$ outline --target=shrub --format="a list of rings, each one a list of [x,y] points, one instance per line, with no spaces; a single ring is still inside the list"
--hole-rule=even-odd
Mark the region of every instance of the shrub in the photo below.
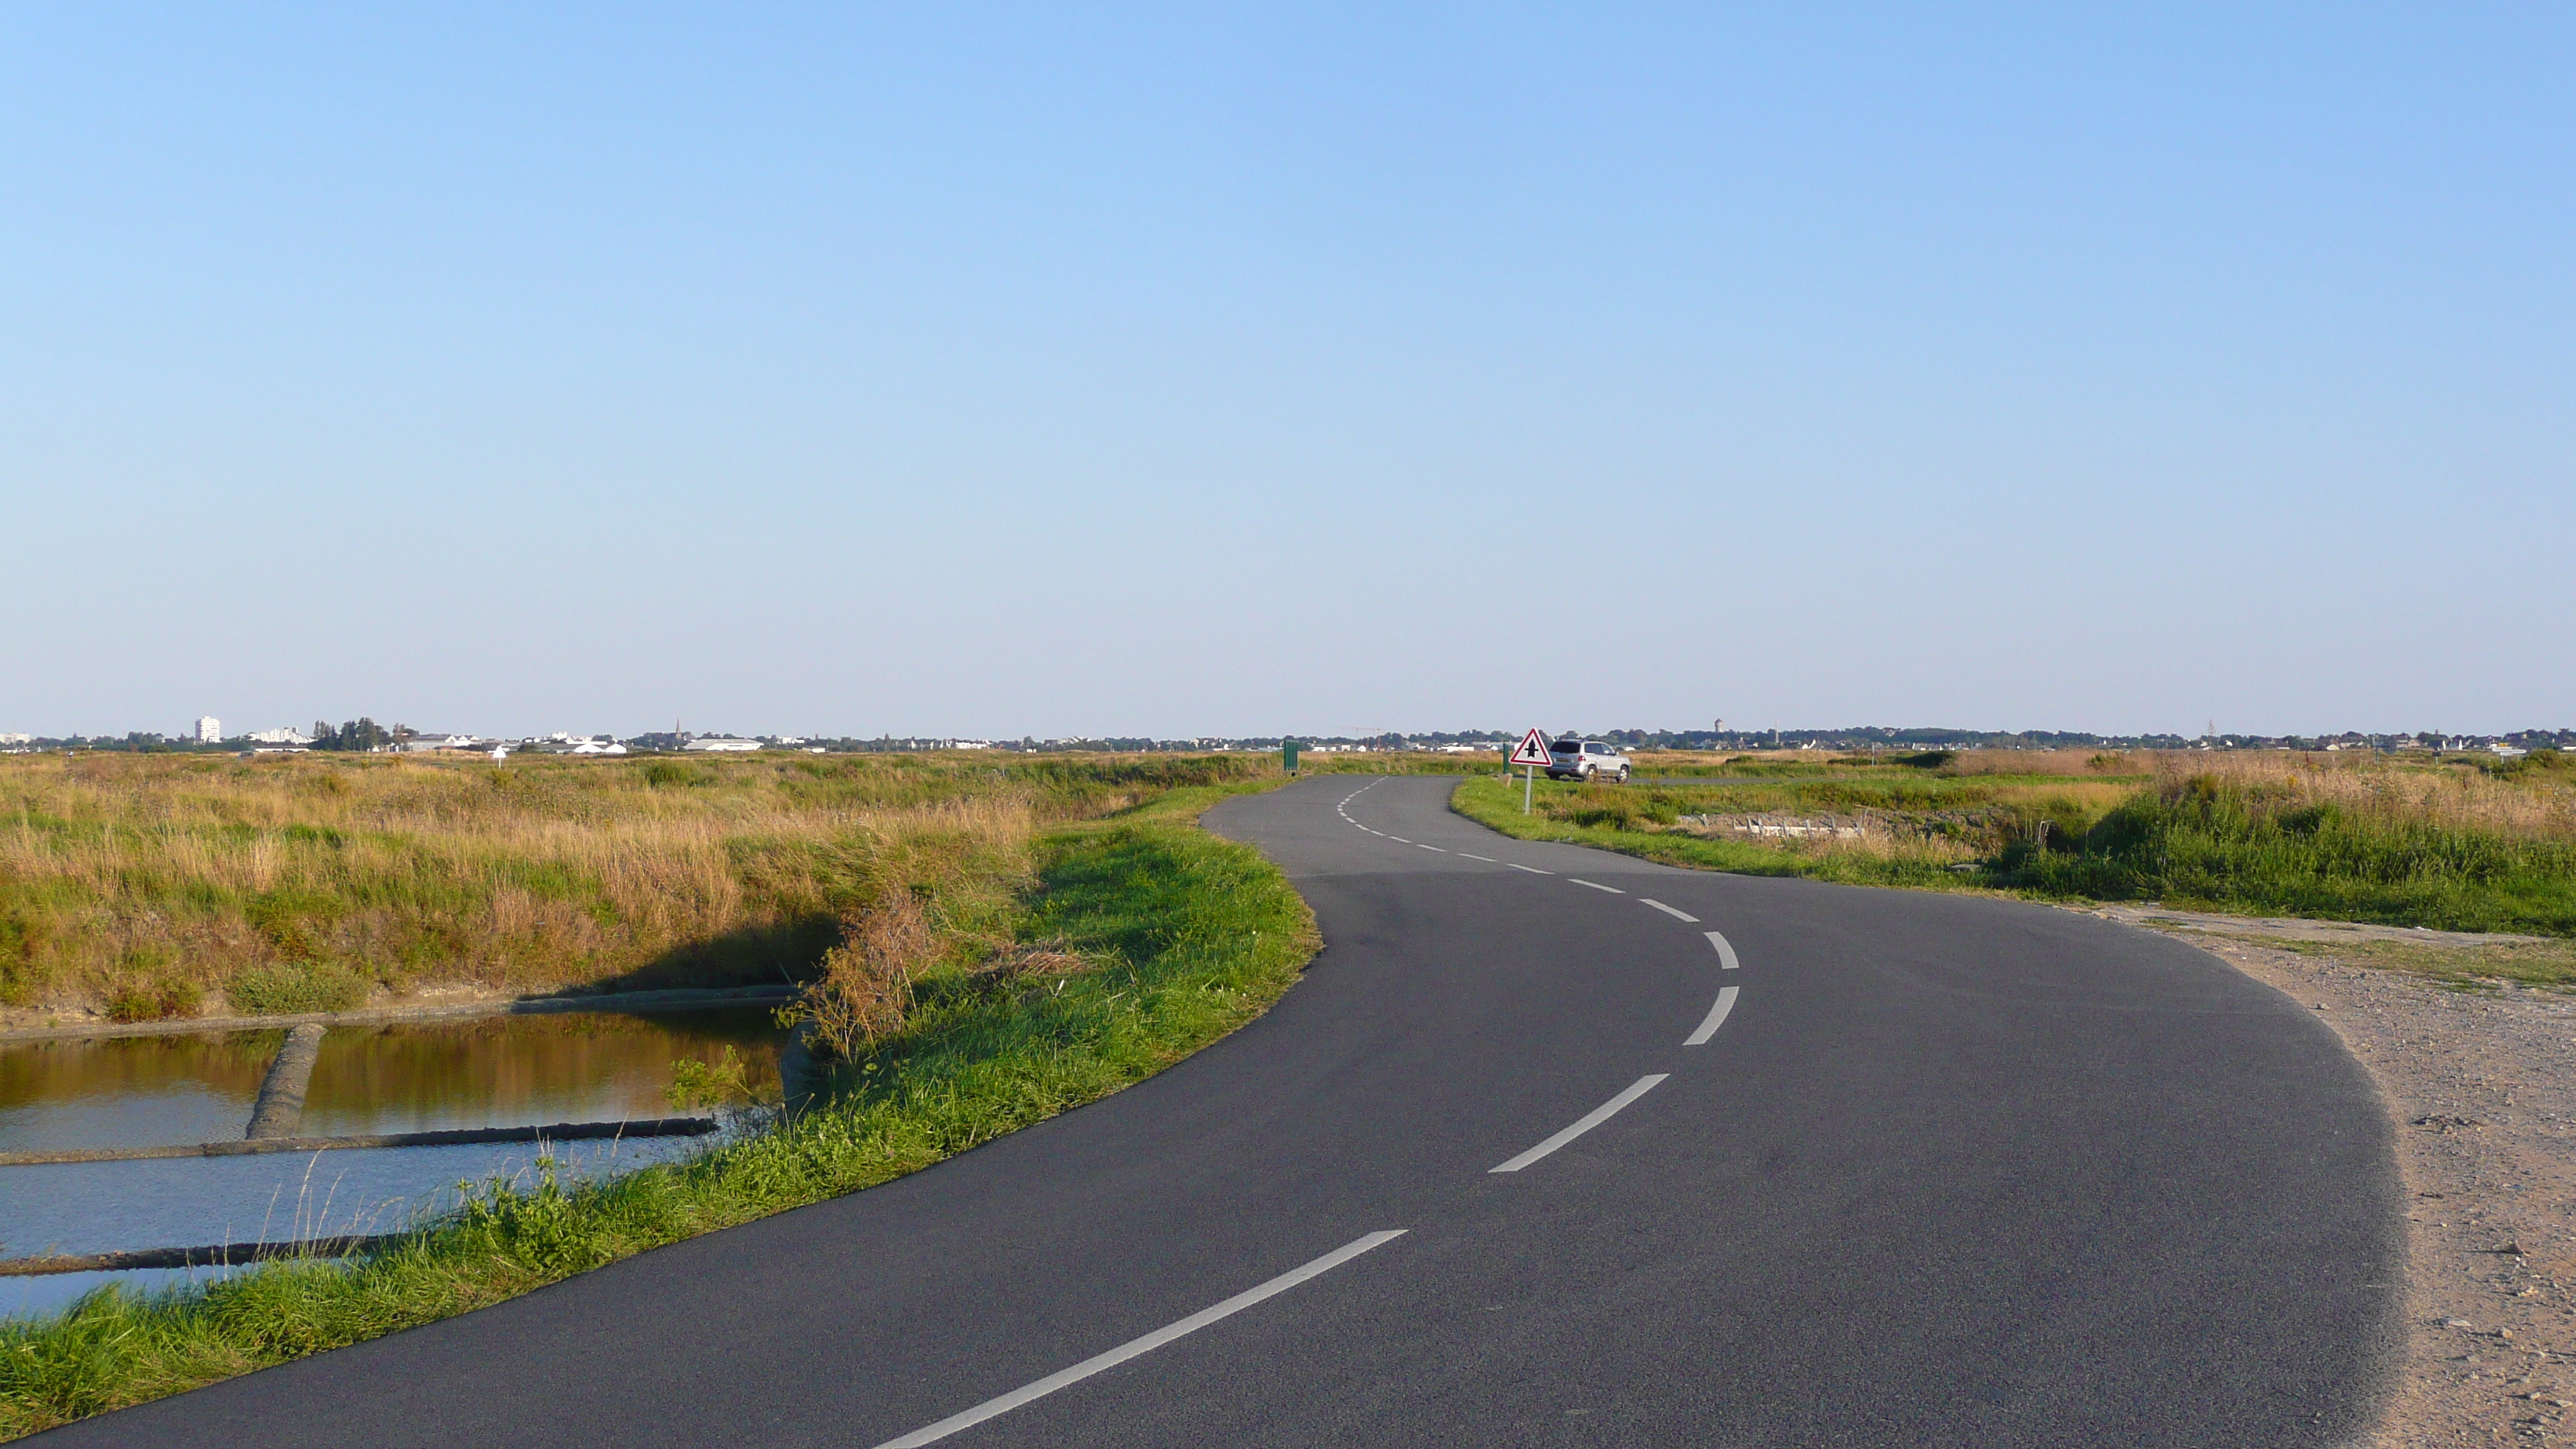
[[[940,944],[917,895],[904,889],[858,916],[846,927],[844,941],[825,956],[822,975],[778,1014],[782,1025],[808,1025],[817,1044],[843,1059],[853,1059],[869,1046],[904,1029],[911,1009],[914,978],[934,960]]]
[[[234,1009],[256,1015],[291,1015],[349,1010],[363,1004],[368,994],[368,982],[349,968],[333,963],[302,961],[252,967],[234,976],[225,993]]]
[[[113,989],[103,1007],[104,1014],[114,1022],[136,1022],[185,1019],[198,1016],[201,1006],[201,991],[192,983],[164,977],[125,982]]]

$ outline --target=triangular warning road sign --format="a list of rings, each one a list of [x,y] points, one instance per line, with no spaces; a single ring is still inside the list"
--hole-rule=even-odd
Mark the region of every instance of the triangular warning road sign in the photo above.
[[[1508,764],[1515,766],[1547,766],[1551,761],[1549,742],[1544,732],[1538,729],[1530,729],[1509,758]]]

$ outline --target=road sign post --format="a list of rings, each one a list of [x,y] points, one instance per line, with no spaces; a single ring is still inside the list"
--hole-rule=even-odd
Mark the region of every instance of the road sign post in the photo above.
[[[1533,728],[1527,732],[1518,746],[1509,757],[1509,764],[1523,766],[1525,770],[1524,815],[1531,811],[1535,769],[1550,762],[1549,745],[1544,731]]]
[[[1283,740],[1283,760],[1284,772],[1292,776],[1298,773],[1299,765],[1299,742],[1292,738]]]

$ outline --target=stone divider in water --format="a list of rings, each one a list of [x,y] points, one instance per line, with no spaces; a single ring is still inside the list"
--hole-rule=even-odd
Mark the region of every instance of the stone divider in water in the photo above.
[[[332,1137],[276,1137],[140,1148],[41,1150],[0,1152],[0,1166],[17,1166],[304,1152],[351,1149],[494,1144],[524,1141],[703,1135],[717,1130],[717,1122],[708,1116],[513,1127],[494,1127]]]

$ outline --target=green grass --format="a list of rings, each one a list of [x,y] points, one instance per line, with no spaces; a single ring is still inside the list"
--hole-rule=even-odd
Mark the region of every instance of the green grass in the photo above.
[[[1994,890],[2051,900],[2157,900],[2176,907],[2247,915],[2304,917],[2471,931],[2576,935],[2576,842],[2442,820],[2369,813],[2271,788],[2200,776],[2164,789],[2133,777],[2102,779],[1923,776],[1898,768],[1748,784],[1670,787],[1580,786],[1539,782],[1536,814],[1521,815],[1520,785],[1489,777],[1467,780],[1452,798],[1457,811],[1513,837],[1588,845],[1691,868],[1925,889]],[[1669,829],[1680,813],[1746,814],[1764,811],[1819,815],[1870,813],[1913,829],[1918,839],[1864,848],[1703,838]]]
[[[1637,787],[1583,786],[1539,780],[1532,794],[1547,810],[1522,815],[1522,783],[1488,777],[1465,780],[1452,796],[1456,811],[1514,838],[1592,846],[1682,867],[1752,875],[1809,877],[1846,883],[1954,889],[1982,883],[1982,875],[1964,878],[1937,855],[1882,857],[1849,852],[1798,852],[1755,843],[1660,832],[1640,827],[1669,822],[1681,804],[1716,809],[1699,791],[1653,791]],[[1764,803],[1753,809],[1786,807]]]
[[[2108,814],[2068,850],[2034,850],[2004,857],[2000,881],[2043,896],[2160,900],[2174,906],[2235,913],[2359,921],[2459,931],[2576,934],[2576,844],[2428,822],[2371,818],[2334,805],[2267,801],[2260,793],[2209,783],[2161,796],[2145,792]]]
[[[1213,799],[1266,786],[1253,781],[1175,789],[1114,818],[1056,829],[1035,842],[1035,885],[1020,897],[1014,931],[1023,940],[1052,940],[1097,964],[1058,986],[995,998],[928,984],[909,1030],[835,1073],[832,1095],[771,1130],[688,1161],[569,1187],[547,1179],[477,1188],[466,1207],[391,1249],[350,1263],[279,1263],[204,1287],[144,1296],[103,1288],[57,1318],[0,1324],[0,1434],[20,1434],[467,1311],[660,1245],[881,1183],[1141,1080],[1253,1018],[1286,991],[1320,943],[1308,911],[1283,877],[1254,851],[1210,837],[1191,822]]]

